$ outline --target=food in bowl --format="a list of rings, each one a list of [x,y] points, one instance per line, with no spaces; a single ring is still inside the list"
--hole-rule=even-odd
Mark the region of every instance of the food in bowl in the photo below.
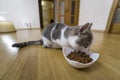
[[[71,60],[77,61],[84,64],[87,63],[94,61],[92,60],[94,59],[90,58],[91,57],[84,52],[78,51],[79,52],[73,51],[71,53],[67,55],[67,59],[68,58]]]
[[[69,59],[67,56],[72,52],[74,52],[74,49],[70,47],[64,47],[62,48],[63,54],[67,62],[72,66],[76,68],[85,68],[91,65],[97,61],[99,57],[99,53],[93,52],[87,50],[84,52],[88,55],[89,55],[90,58],[92,58],[92,61],[88,63],[83,63]]]

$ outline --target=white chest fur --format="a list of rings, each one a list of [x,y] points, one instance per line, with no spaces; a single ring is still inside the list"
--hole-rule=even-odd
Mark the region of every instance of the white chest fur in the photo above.
[[[72,36],[68,38],[69,43],[71,46],[72,47],[76,49],[77,47],[78,49],[78,45],[76,43],[77,39],[78,41],[78,36]]]

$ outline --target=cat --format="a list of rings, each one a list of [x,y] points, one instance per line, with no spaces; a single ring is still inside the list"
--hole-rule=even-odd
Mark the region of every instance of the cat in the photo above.
[[[83,25],[77,26],[71,27],[73,26],[67,26],[66,24],[60,23],[51,23],[50,25],[46,26],[42,33],[42,38],[39,40],[35,41],[31,41],[19,43],[15,43],[11,46],[14,47],[16,47],[21,48],[32,45],[43,45],[43,47],[48,48],[55,48],[70,47],[74,48],[76,50],[83,50],[87,48],[89,48],[92,43],[93,37],[93,33],[92,35],[91,29],[92,23],[87,23]]]

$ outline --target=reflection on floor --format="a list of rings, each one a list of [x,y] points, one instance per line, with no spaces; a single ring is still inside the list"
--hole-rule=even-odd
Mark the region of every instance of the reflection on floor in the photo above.
[[[0,33],[0,79],[3,80],[81,80],[119,80],[120,78],[120,50],[120,35],[116,34],[106,34],[98,32],[93,32],[94,36],[94,39],[93,44],[91,50],[96,52],[100,53],[100,57],[96,63],[85,69],[77,69],[72,67],[68,64],[64,58],[61,50],[59,49],[48,49],[44,48],[40,45],[34,46],[29,46],[21,49],[13,48],[10,46],[15,42],[21,42],[31,40],[37,40],[41,38],[41,33],[39,29],[35,30],[20,30],[16,32],[12,33]]]

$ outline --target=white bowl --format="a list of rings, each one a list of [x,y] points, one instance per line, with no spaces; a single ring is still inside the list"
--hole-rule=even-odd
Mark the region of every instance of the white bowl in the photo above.
[[[99,57],[99,54],[97,53],[92,52],[88,51],[90,52],[87,51],[86,55],[87,53],[90,57],[91,59],[92,57],[93,61],[88,63],[81,63],[77,61],[69,60],[71,59],[67,58],[67,55],[71,53],[70,52],[74,51],[75,50],[69,47],[64,47],[62,48],[63,54],[65,58],[69,64],[76,68],[85,68],[89,66],[95,62]]]

